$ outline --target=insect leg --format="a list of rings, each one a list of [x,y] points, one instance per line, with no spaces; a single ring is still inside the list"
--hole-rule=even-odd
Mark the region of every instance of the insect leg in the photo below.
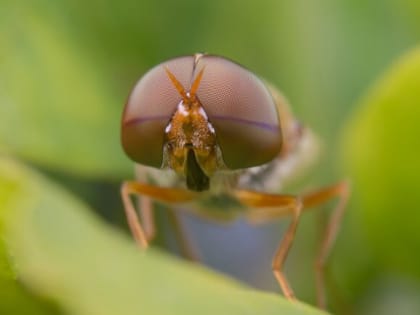
[[[148,244],[147,233],[146,235],[145,230],[140,221],[136,211],[130,198],[133,194],[142,196],[166,203],[179,203],[191,201],[195,195],[194,193],[186,190],[169,188],[164,188],[132,181],[124,181],[121,187],[121,194],[127,219],[129,227],[136,242],[141,248],[147,248]],[[147,212],[151,212],[151,208],[144,213],[146,218],[142,217],[143,220],[148,221]]]
[[[292,209],[293,213],[292,219],[286,232],[278,248],[277,249],[273,259],[272,266],[273,272],[283,291],[285,296],[289,299],[295,300],[295,296],[293,291],[290,286],[283,272],[283,267],[290,249],[294,240],[301,213],[302,208],[302,204],[297,198],[295,203],[294,202],[289,205]]]
[[[339,199],[338,203],[334,209],[331,215],[321,242],[315,263],[316,288],[317,296],[317,303],[320,308],[326,308],[325,279],[325,274],[324,276],[326,262],[333,246],[346,209],[346,205],[348,201],[350,193],[350,188],[347,182],[343,181],[329,187],[324,188],[302,197],[304,208],[313,207],[324,203],[335,197]]]
[[[282,272],[283,265],[293,241],[299,219],[301,208],[305,210],[322,204],[334,198],[339,198],[339,202],[333,211],[325,231],[315,264],[317,298],[317,302],[320,308],[326,308],[324,271],[326,262],[337,235],[346,207],[350,193],[349,183],[345,182],[339,182],[339,183],[299,197],[288,196],[284,195],[274,195],[248,191],[235,191],[234,194],[244,205],[252,207],[247,213],[247,218],[252,222],[259,222],[268,221],[272,219],[288,216],[292,216],[292,220],[286,233],[273,259],[273,267],[276,278],[280,285],[285,296],[289,298],[293,298],[293,292],[287,282]]]
[[[152,199],[146,196],[138,195],[138,204],[137,202],[138,207],[137,208],[140,213],[141,222],[143,223],[144,232],[146,239],[148,243],[153,239],[156,233],[155,223],[153,209],[153,204]]]
[[[197,262],[200,261],[199,255],[197,253],[194,245],[191,241],[191,238],[188,236],[187,229],[185,229],[184,224],[180,215],[176,210],[177,209],[170,208],[168,214],[175,231],[175,235],[178,245],[179,243],[180,250],[184,257],[185,257],[189,260]]]
[[[280,286],[286,298],[290,300],[296,300],[295,295],[286,278],[283,271],[284,264],[294,239],[299,221],[303,204],[299,197],[287,195],[272,195],[249,191],[235,191],[234,194],[240,202],[249,207],[261,207],[259,208],[267,207],[276,207],[278,212],[282,215],[286,213],[290,214],[292,218],[287,230],[275,253],[272,263],[272,267],[274,275]],[[258,210],[261,214],[262,209]]]

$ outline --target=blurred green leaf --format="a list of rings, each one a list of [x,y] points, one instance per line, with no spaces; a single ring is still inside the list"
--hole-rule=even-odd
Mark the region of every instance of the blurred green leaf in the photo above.
[[[11,271],[4,246],[0,240],[0,314],[11,315],[17,314],[34,315],[55,315],[60,313],[55,307],[48,302],[35,296],[26,290],[17,280]]]
[[[153,249],[144,252],[138,251],[133,242],[102,223],[88,211],[86,207],[56,186],[48,182],[39,175],[7,159],[1,159],[0,164],[0,191],[5,192],[0,198],[6,243],[13,256],[19,275],[28,286],[38,293],[53,298],[70,314],[86,315],[127,314],[255,314],[326,314],[301,303],[290,303],[279,295],[259,292],[243,288],[236,282],[222,277],[204,268],[169,257]]]
[[[111,177],[120,177],[129,172],[130,164],[123,155],[119,141],[119,125],[124,99],[118,99],[109,87],[111,82],[101,72],[99,67],[95,66],[95,60],[87,54],[82,45],[66,33],[60,25],[49,22],[45,14],[39,14],[39,10],[17,5],[11,5],[0,13],[0,115],[2,122],[0,126],[0,149],[13,152],[36,163],[84,176]]]
[[[16,192],[16,182],[12,181],[5,182],[1,172],[0,175],[0,314],[10,315],[14,314],[37,315],[50,315],[59,314],[58,310],[54,308],[51,304],[33,295],[24,288],[19,281],[10,263],[10,256],[6,249],[2,227],[3,225],[1,220],[3,212],[7,206],[11,196]]]
[[[343,143],[343,158],[347,172],[353,176],[356,204],[356,210],[363,232],[367,235],[369,247],[373,250],[380,265],[393,271],[420,277],[420,236],[419,232],[420,216],[418,209],[418,181],[420,177],[420,165],[417,150],[420,145],[420,49],[416,49],[404,56],[389,69],[371,89],[363,100],[345,129],[345,135]]]
[[[377,314],[384,315],[409,315],[418,314],[420,309],[420,285],[409,279],[389,278],[386,277],[373,283],[372,289],[368,292],[369,298],[363,301],[363,309],[356,313],[359,315],[373,315]]]

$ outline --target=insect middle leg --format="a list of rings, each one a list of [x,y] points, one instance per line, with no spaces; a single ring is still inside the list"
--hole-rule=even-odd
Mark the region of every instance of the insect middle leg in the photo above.
[[[140,214],[140,222],[142,222],[142,226],[147,243],[150,243],[154,238],[156,234],[155,222],[154,217],[154,207],[152,199],[146,196],[142,195],[137,195],[138,200],[137,204],[138,208],[137,208]],[[137,210],[136,213],[137,215]]]
[[[305,195],[302,200],[305,209],[317,206],[327,202],[333,198],[337,198],[339,199],[337,204],[333,210],[323,236],[315,262],[315,277],[316,281],[317,303],[320,308],[326,308],[325,279],[325,267],[329,256],[335,241],[344,215],[350,194],[350,188],[348,182],[344,181],[335,185],[321,189],[310,194]]]
[[[179,250],[184,257],[191,261],[196,262],[200,261],[200,257],[192,240],[189,236],[187,232],[188,232],[184,225],[181,215],[175,208],[171,207],[168,213],[170,221],[174,229],[175,235],[176,240],[179,246]]]
[[[339,198],[339,202],[333,211],[328,224],[316,259],[315,266],[317,297],[317,303],[320,308],[325,308],[326,304],[325,293],[324,268],[328,257],[337,235],[338,230],[344,214],[350,191],[349,186],[347,182],[341,182],[335,185],[321,189],[312,193],[301,196],[277,195],[266,194],[258,192],[240,190],[233,192],[237,199],[245,205],[253,208],[247,213],[247,218],[251,221],[256,222],[266,221],[287,216],[291,216],[291,221],[285,235],[282,240],[274,256],[272,265],[274,274],[285,296],[294,301],[295,296],[283,272],[283,266],[293,242],[302,209],[303,210],[314,207],[324,203],[336,197]]]

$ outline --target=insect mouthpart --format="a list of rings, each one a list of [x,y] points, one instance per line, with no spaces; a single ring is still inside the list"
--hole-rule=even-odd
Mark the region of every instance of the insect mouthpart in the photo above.
[[[189,148],[187,152],[186,164],[184,170],[186,178],[186,182],[188,189],[196,191],[201,191],[208,190],[210,186],[209,178],[203,171],[198,163],[193,149]]]

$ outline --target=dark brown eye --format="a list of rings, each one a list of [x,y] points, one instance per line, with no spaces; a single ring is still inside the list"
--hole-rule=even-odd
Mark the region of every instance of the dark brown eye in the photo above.
[[[197,94],[208,116],[216,131],[217,139],[220,146],[225,164],[229,169],[240,169],[259,165],[269,162],[280,152],[282,139],[281,135],[279,119],[276,106],[270,93],[262,81],[250,71],[231,61],[217,56],[206,56],[200,59],[195,72],[199,71],[205,67],[203,76]]]
[[[182,98],[169,79],[165,71],[166,66],[186,88],[188,87],[193,76],[194,56],[187,56],[173,59],[158,65],[149,71],[137,82],[130,95],[126,104],[122,120],[122,132],[121,136],[123,148],[128,156],[133,160],[138,163],[155,167],[161,167],[162,162],[164,133],[166,127],[179,102]]]

